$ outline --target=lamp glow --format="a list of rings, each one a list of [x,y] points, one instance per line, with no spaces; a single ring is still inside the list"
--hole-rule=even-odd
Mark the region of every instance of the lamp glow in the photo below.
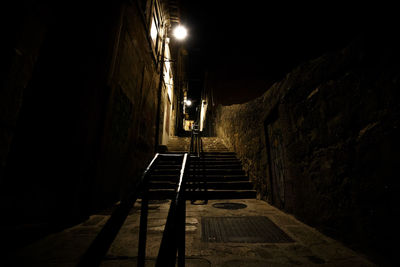
[[[176,39],[181,40],[185,39],[187,35],[187,31],[185,27],[181,25],[178,25],[174,30],[173,35],[174,35]]]
[[[191,100],[186,100],[186,104],[187,106],[191,106],[192,103]]]

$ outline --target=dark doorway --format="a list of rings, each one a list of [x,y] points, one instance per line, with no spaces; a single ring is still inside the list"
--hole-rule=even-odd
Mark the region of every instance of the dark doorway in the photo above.
[[[264,123],[265,136],[266,140],[266,146],[268,162],[268,174],[269,180],[267,184],[270,188],[266,190],[270,195],[270,199],[273,205],[279,208],[284,208],[285,204],[285,176],[284,151],[282,130],[279,124],[279,117],[278,108],[274,108],[270,115],[267,118]]]

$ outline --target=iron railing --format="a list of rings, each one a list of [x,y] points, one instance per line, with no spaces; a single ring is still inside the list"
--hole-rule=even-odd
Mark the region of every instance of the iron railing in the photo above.
[[[81,267],[92,266],[100,266],[102,259],[103,259],[112,243],[115,239],[117,235],[138,197],[140,189],[147,183],[149,174],[154,167],[156,162],[160,155],[157,153],[152,160],[144,172],[141,178],[132,193],[125,198],[116,206],[107,222],[101,230],[82,257],[77,266]],[[139,249],[143,249],[143,239],[141,239],[142,245],[139,245]],[[146,208],[145,213],[147,218],[147,210]],[[148,207],[148,202],[144,205]],[[140,259],[144,264],[144,259]],[[141,255],[142,252],[138,254]],[[145,239],[144,244],[145,246]]]
[[[186,167],[190,158],[187,153],[181,154],[163,154],[157,153],[143,173],[141,179],[133,193],[125,199],[117,206],[104,226],[81,259],[78,265],[83,267],[90,266],[99,266],[101,262],[118,233],[128,215],[138,196],[140,189],[142,192],[141,215],[140,219],[139,242],[137,266],[145,266],[147,230],[148,207],[149,201],[149,178],[157,163],[163,157],[182,157],[182,163],[174,196],[172,199],[156,263],[156,266],[165,266],[170,267],[175,266],[176,260],[176,255],[178,252],[178,266],[181,267],[185,266],[185,223],[186,211],[185,200]]]
[[[208,204],[207,195],[207,182],[205,174],[205,165],[204,156],[203,141],[202,141],[200,128],[198,123],[199,119],[194,125],[191,133],[191,137],[189,153],[191,161],[191,165],[190,174],[188,180],[189,185],[188,186],[191,198],[192,205],[197,200],[197,196],[203,196],[204,200],[203,204]],[[199,193],[203,191],[203,194]]]
[[[167,266],[175,266],[177,251],[178,253],[178,266],[185,266],[185,236],[186,214],[185,184],[185,173],[188,156],[186,152],[183,156],[182,165],[176,191],[176,195],[174,199],[172,199],[161,243],[159,252],[156,263],[156,267]]]
[[[147,168],[144,172],[142,176],[142,191],[141,212],[140,219],[139,242],[138,252],[137,265],[140,266],[144,266],[145,262],[146,247],[147,235],[147,228],[148,206],[148,201],[149,181],[148,177],[154,168],[155,164],[161,154],[157,153],[156,154],[153,159]]]
[[[200,157],[203,152],[203,145],[201,137],[201,133],[200,128],[198,123],[197,122],[193,124],[193,127],[191,133],[191,137],[190,144],[189,153],[191,156],[195,156]]]
[[[156,262],[156,266],[175,266],[176,262],[176,255],[178,251],[178,266],[185,266],[185,219],[186,215],[185,190],[185,185],[186,167],[188,159],[188,153],[182,154],[158,154],[158,157],[163,156],[169,157],[176,156],[182,157],[182,162],[179,177],[176,188],[174,197],[171,201],[170,207],[160,247]],[[152,169],[151,167],[157,158],[156,156],[145,172],[144,177],[144,185],[142,198],[140,224],[139,239],[138,257],[137,266],[144,266],[145,264],[147,230],[148,205],[149,194],[149,179],[145,179],[147,175],[151,174]]]

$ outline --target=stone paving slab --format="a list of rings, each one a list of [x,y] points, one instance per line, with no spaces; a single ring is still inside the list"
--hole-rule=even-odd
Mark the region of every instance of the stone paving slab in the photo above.
[[[36,266],[40,267],[45,266],[58,266],[63,267],[76,266],[83,254],[88,248],[109,218],[109,215],[92,215],[88,220],[78,225],[66,229],[60,232],[51,234],[19,250],[5,258],[0,260],[0,266],[16,266],[20,267],[25,266]]]
[[[306,266],[375,266],[364,258],[332,239],[323,235],[314,229],[304,224],[263,201],[251,199],[252,200],[210,200],[207,205],[192,205],[187,201],[186,236],[186,248],[187,266],[295,266],[299,265]],[[219,216],[223,217],[232,216],[254,216],[254,215],[267,217],[292,238],[295,243],[212,243],[202,242],[201,233],[201,218],[205,216]],[[136,229],[136,233],[131,232],[127,235],[122,231],[112,245],[102,266],[126,266],[121,262],[127,260],[133,265],[137,255],[137,241],[139,225],[135,223],[126,223],[122,228],[131,229]],[[148,266],[153,266],[157,255],[162,233],[161,231],[149,230],[166,220],[169,203],[164,203],[149,213],[149,229],[147,252]],[[244,203],[248,208],[236,210],[230,210],[215,208],[211,204],[223,202]]]
[[[242,266],[366,266],[376,266],[362,256],[347,248],[340,243],[320,233],[313,228],[308,226],[261,200],[250,199],[240,200],[210,200],[207,205],[191,205],[189,200],[187,204],[186,231],[186,260],[187,266],[225,266],[229,267]],[[108,219],[110,215],[93,215],[87,221],[58,233],[50,235],[37,242],[22,249],[12,256],[12,263],[0,261],[0,266],[75,266]],[[201,236],[201,219],[205,216],[221,217],[234,216],[266,216],[296,242],[290,243],[211,243],[203,242]],[[105,267],[114,266],[136,266],[138,243],[140,204],[140,199],[131,211],[103,260],[101,266]],[[169,202],[157,204],[150,204],[148,227],[147,254],[146,266],[154,266],[160,243],[169,207]],[[215,208],[214,203],[241,203],[247,205],[245,209],[230,210]]]

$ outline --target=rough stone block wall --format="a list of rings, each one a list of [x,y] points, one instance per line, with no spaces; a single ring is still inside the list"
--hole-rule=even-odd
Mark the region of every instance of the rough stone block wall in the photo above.
[[[228,147],[237,152],[256,187],[259,197],[317,227],[326,233],[338,238],[357,248],[373,254],[369,249],[380,250],[383,254],[394,253],[389,244],[394,241],[395,227],[392,217],[400,210],[395,203],[399,202],[398,187],[400,148],[398,139],[399,133],[399,92],[400,73],[398,52],[395,43],[380,36],[363,36],[342,51],[326,55],[301,65],[290,73],[281,81],[275,84],[260,97],[244,104],[218,107],[216,118],[217,135],[223,139]]]

